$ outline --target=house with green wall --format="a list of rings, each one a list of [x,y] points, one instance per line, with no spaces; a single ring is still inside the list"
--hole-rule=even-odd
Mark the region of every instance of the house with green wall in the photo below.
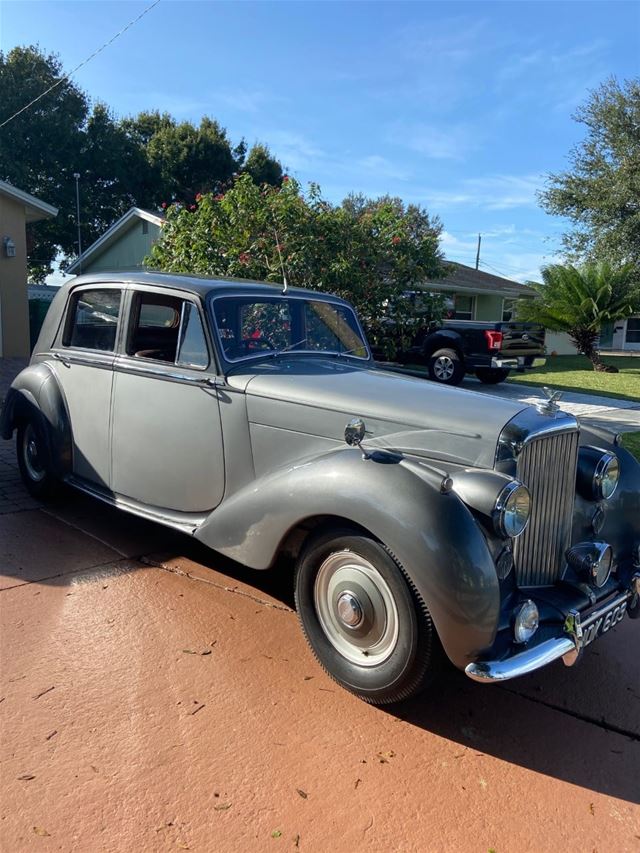
[[[71,275],[128,269],[142,268],[144,260],[159,237],[164,218],[161,214],[136,207],[132,207],[89,247],[67,268],[66,272]]]

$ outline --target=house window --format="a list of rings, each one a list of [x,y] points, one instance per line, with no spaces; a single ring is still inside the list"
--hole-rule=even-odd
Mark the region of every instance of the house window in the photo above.
[[[473,320],[475,311],[475,298],[476,297],[456,294],[454,298],[454,319],[459,320]]]
[[[640,344],[640,317],[633,317],[628,319],[626,332],[625,343],[628,344]]]
[[[142,233],[143,235],[147,235],[149,230],[149,224],[147,220],[143,220],[142,223]]]
[[[516,318],[516,313],[517,299],[513,298],[509,299],[503,299],[502,320],[504,322],[510,322]]]

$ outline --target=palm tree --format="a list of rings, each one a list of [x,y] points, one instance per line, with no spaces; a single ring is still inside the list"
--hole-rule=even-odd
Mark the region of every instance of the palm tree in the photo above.
[[[555,264],[544,267],[542,271],[543,284],[529,283],[540,294],[539,298],[521,302],[518,313],[519,318],[543,324],[548,330],[567,333],[580,353],[588,357],[597,371],[616,372],[616,368],[605,365],[600,358],[597,345],[602,325],[607,322],[615,322],[626,318],[640,310],[640,284],[637,280],[633,265],[629,264],[614,269],[607,263],[589,263],[579,267]]]

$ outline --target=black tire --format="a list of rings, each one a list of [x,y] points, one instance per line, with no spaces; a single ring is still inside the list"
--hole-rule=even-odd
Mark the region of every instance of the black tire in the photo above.
[[[510,372],[510,369],[487,368],[477,368],[475,372],[478,379],[484,384],[493,385],[503,382],[508,376]]]
[[[52,473],[47,441],[42,426],[37,418],[33,417],[20,422],[17,429],[16,448],[19,468],[22,481],[31,495],[38,500],[47,500],[55,496],[59,489],[60,483]]]
[[[459,385],[462,381],[465,375],[465,370],[464,365],[458,353],[453,349],[444,348],[436,351],[430,355],[427,362],[429,375],[430,379],[442,384],[453,385]]]
[[[384,546],[372,538],[346,530],[336,530],[317,536],[305,547],[297,563],[295,581],[295,602],[303,632],[319,663],[336,682],[368,703],[378,705],[390,704],[413,696],[430,685],[440,670],[442,651],[428,609],[398,561]],[[349,600],[343,612],[349,618],[361,615],[362,621],[351,629],[338,617],[338,602],[345,603],[342,599]],[[354,597],[361,608],[352,606]]]

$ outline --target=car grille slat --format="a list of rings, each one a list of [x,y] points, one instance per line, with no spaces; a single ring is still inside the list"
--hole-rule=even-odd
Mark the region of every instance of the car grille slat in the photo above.
[[[514,556],[517,580],[520,586],[541,586],[554,584],[558,579],[564,565],[564,555],[570,544],[579,443],[579,434],[574,431],[533,439],[524,446],[517,460],[517,476],[529,488],[532,499],[532,509],[530,522],[524,533],[514,541]]]

